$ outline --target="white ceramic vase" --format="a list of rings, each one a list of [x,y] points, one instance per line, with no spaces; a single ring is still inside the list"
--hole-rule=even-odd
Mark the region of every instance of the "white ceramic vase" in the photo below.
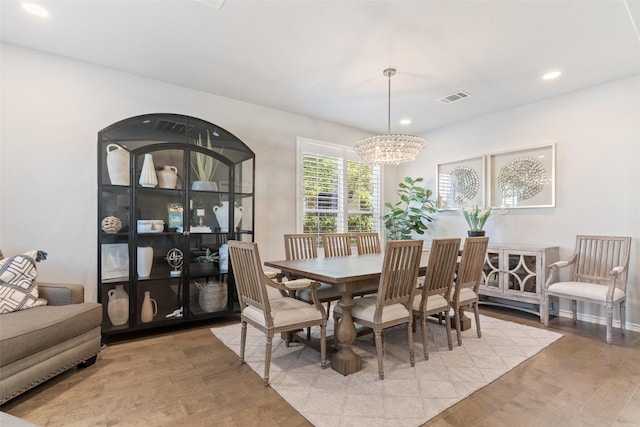
[[[145,291],[144,298],[142,303],[141,314],[141,322],[146,323],[151,322],[157,314],[157,302],[153,299],[152,299],[150,295],[150,291]]]
[[[137,273],[139,277],[144,278],[149,277],[152,268],[153,260],[153,247],[137,247]]]
[[[109,298],[107,308],[107,312],[110,320],[113,326],[119,326],[124,325],[128,322],[129,316],[129,297],[126,291],[124,290],[123,285],[116,285],[115,289],[110,289],[107,293]]]
[[[158,186],[161,188],[165,188],[172,189],[176,188],[177,182],[177,166],[165,166],[156,172],[157,177],[158,181]]]
[[[225,233],[229,232],[229,201],[222,201],[220,206],[217,205],[213,207],[214,214],[216,215],[217,222],[221,229],[221,232]],[[234,207],[234,231],[236,227],[237,228],[242,218],[243,207]]]
[[[152,154],[145,154],[139,182],[142,187],[155,187],[158,185],[158,181],[153,160]]]
[[[123,185],[127,186],[130,185],[130,176],[129,172],[130,162],[130,155],[129,151],[117,144],[108,144],[106,148],[107,154],[107,168],[111,185]]]

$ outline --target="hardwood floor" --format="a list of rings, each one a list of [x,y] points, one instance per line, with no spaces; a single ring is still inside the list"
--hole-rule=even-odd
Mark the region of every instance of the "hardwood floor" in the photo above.
[[[310,424],[273,390],[262,385],[262,379],[247,366],[239,364],[237,356],[211,335],[208,324],[189,329],[110,344],[100,355],[95,365],[86,369],[69,371],[3,405],[2,411],[43,426],[306,426]],[[575,326],[570,319],[556,318],[550,322],[550,329],[562,332],[564,337],[518,367],[441,414],[425,425],[434,426],[640,426],[640,333],[628,332],[623,338],[618,329],[614,330],[614,342],[610,345],[605,344],[605,327],[580,322]],[[542,328],[536,317],[515,311],[481,307],[482,314]],[[237,318],[227,318],[222,323],[236,322]]]

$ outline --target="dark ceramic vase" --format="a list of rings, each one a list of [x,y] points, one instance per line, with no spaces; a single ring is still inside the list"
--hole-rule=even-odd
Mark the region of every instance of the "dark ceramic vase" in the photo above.
[[[485,236],[485,230],[468,230],[468,236],[471,237],[481,237]]]

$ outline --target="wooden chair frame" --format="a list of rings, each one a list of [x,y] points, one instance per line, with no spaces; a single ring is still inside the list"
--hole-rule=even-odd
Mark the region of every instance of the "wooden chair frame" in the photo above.
[[[387,242],[381,277],[379,282],[377,294],[364,297],[356,300],[352,309],[352,317],[354,322],[372,329],[375,335],[375,342],[377,353],[379,379],[384,380],[383,346],[382,333],[384,329],[406,323],[410,360],[411,366],[415,366],[415,360],[413,340],[413,317],[412,308],[420,262],[423,240],[402,240]],[[397,315],[389,319],[383,320],[385,309],[392,307],[395,313],[404,311],[406,315]],[[375,304],[375,310],[371,318],[359,316],[360,313],[365,314],[370,311],[365,309]],[[334,321],[341,318],[341,307],[337,306],[334,310]]]
[[[328,233],[322,235],[323,244],[325,257],[344,256],[348,256],[352,255],[349,233]]]
[[[264,378],[264,386],[269,385],[269,375],[272,347],[272,341],[275,334],[297,330],[308,327],[319,325],[321,329],[321,367],[326,369],[326,313],[318,299],[316,291],[319,284],[306,279],[293,280],[282,283],[276,282],[268,278],[262,269],[257,244],[251,242],[229,241],[229,253],[241,310],[241,333],[240,362],[244,363],[247,327],[247,323],[266,334]],[[270,300],[267,291],[267,286],[271,286],[286,293],[310,287],[314,305],[289,297],[284,297]]]
[[[359,255],[373,254],[377,254],[381,253],[381,246],[379,233],[375,232],[361,232],[356,234],[357,251]]]
[[[455,289],[451,301],[451,305],[455,313],[455,323],[458,345],[462,346],[461,327],[461,312],[464,307],[471,306],[474,311],[478,339],[481,337],[481,332],[478,303],[479,296],[478,295],[479,287],[482,280],[482,274],[487,252],[489,237],[466,237],[459,266],[456,276]]]
[[[452,350],[451,323],[449,319],[449,314],[451,306],[451,288],[454,281],[460,248],[461,238],[452,238],[450,239],[433,239],[430,251],[427,271],[422,288],[418,289],[421,293],[420,297],[416,296],[413,303],[413,315],[420,319],[424,356],[425,360],[428,360],[428,336],[427,317],[434,314],[443,314],[447,336],[449,349]]]
[[[573,320],[577,322],[577,301],[605,306],[607,311],[606,330],[606,341],[609,345],[612,341],[613,315],[614,307],[617,303],[620,308],[620,321],[622,335],[626,333],[625,319],[626,315],[626,290],[631,244],[631,237],[577,235],[575,250],[569,261],[560,261],[550,265],[551,272],[544,286],[544,300],[541,308],[545,326],[548,326],[550,297],[565,298],[570,300]],[[570,276],[568,281],[558,282],[560,269],[570,267]]]

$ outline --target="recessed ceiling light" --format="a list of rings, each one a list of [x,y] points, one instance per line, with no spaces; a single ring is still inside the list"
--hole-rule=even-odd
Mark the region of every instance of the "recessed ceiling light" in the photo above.
[[[562,73],[561,71],[554,71],[544,74],[542,77],[543,80],[549,80],[554,79],[559,77]]]
[[[42,17],[48,17],[49,15],[48,11],[43,7],[34,3],[22,3],[22,7],[28,12],[35,15]]]
[[[407,125],[411,124],[411,119],[405,118],[406,119],[401,119],[400,122],[401,125]]]

